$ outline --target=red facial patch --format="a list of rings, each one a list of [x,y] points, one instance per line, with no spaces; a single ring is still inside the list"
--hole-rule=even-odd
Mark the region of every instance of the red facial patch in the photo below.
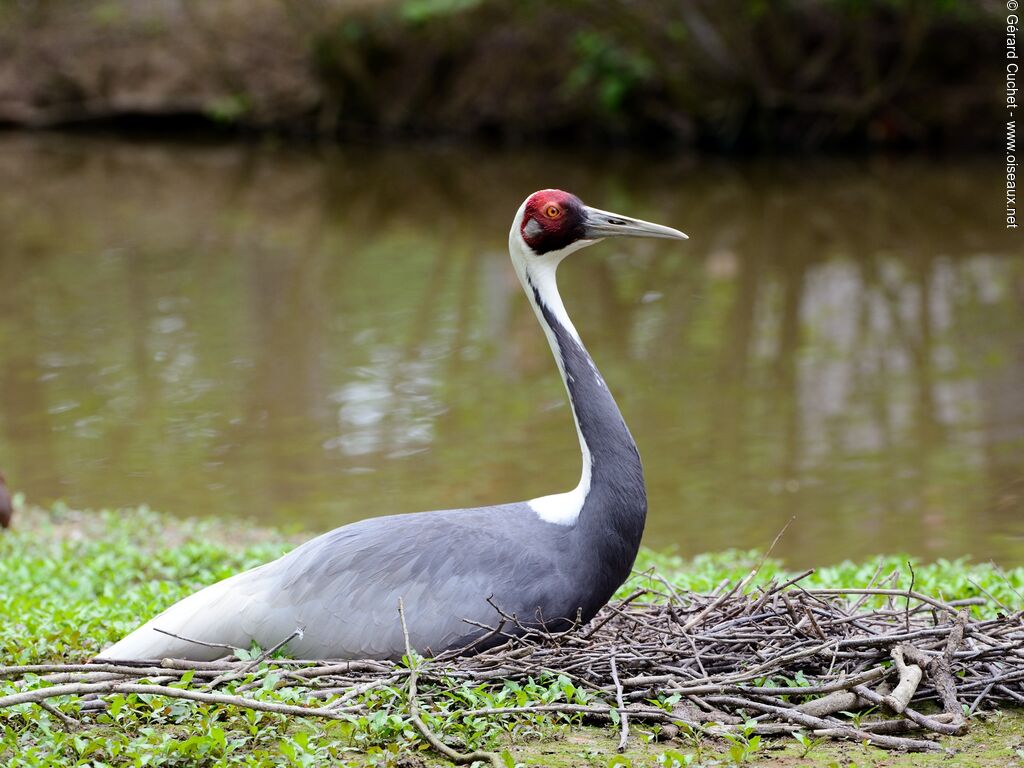
[[[549,189],[534,193],[527,201],[520,229],[523,239],[535,253],[541,254],[562,249],[585,237],[585,226],[586,216],[583,203],[576,196],[560,190]]]

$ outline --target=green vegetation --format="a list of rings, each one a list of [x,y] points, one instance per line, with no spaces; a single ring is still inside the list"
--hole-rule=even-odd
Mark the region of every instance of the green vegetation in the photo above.
[[[1002,23],[1002,5],[931,0],[824,0],[768,3],[764,0],[611,2],[588,0],[503,2],[499,0],[392,0],[356,3],[333,0],[183,0],[178,3],[140,3],[122,0],[28,3],[0,0],[0,122],[33,125],[138,117],[168,122],[184,116],[252,128],[330,137],[398,136],[487,137],[516,141],[536,137],[608,142],[639,138],[729,149],[737,147],[802,148],[826,145],[971,145],[990,142],[1000,106],[990,91],[1001,75],[997,60],[985,54]]]
[[[914,590],[950,600],[986,595],[994,597],[1002,605],[1019,608],[1024,600],[1024,567],[1006,570],[992,564],[975,564],[964,558],[953,561],[943,560],[925,564],[902,555],[889,555],[859,563],[847,562],[819,568],[800,583],[806,587],[865,586],[873,578],[890,578],[897,573],[896,587],[910,587],[912,567]],[[653,568],[680,589],[698,592],[709,592],[726,579],[734,583],[743,578],[760,559],[756,551],[732,551],[703,555],[687,560],[677,555],[658,553],[647,550],[642,553],[637,565],[638,570]],[[769,558],[760,568],[751,586],[765,584],[773,579],[781,581],[793,576],[780,561]],[[643,579],[630,582],[633,588],[645,585]]]
[[[146,618],[205,584],[283,553],[295,540],[273,531],[244,532],[225,522],[174,521],[145,509],[82,513],[59,507],[52,510],[21,509],[16,529],[0,538],[0,582],[3,586],[0,660],[4,665],[85,660]],[[398,686],[377,688],[363,697],[371,712],[348,721],[311,721],[140,694],[108,696],[109,708],[78,728],[67,728],[55,714],[25,703],[0,713],[0,761],[9,766],[266,766],[361,765],[408,766],[437,763],[408,720],[406,692]],[[863,746],[823,744],[808,736],[771,740],[741,733],[724,742],[693,733],[660,743],[659,729],[635,726],[631,750],[616,755],[611,732],[584,726],[576,716],[459,717],[460,709],[556,702],[589,703],[593,696],[564,678],[538,678],[531,682],[488,689],[449,681],[447,686],[423,686],[430,698],[425,717],[431,727],[455,744],[499,751],[508,765],[689,766],[764,765],[873,766],[881,753]],[[961,561],[914,567],[917,588],[955,599],[987,592],[1003,603],[1019,607],[1024,589],[1024,567],[1002,572],[993,567]],[[723,580],[741,579],[758,560],[756,553],[732,552],[690,559],[644,552],[638,568],[656,567],[680,589],[711,590]],[[969,737],[948,743],[960,753],[961,765],[1012,765],[1024,740],[1024,719],[1010,712],[978,722]],[[864,584],[877,572],[886,577],[892,569],[906,570],[903,558],[860,564],[844,563],[811,576],[819,584]],[[887,766],[938,765],[946,756],[885,756]],[[272,690],[272,678],[251,696],[290,704],[287,689]],[[781,563],[768,559],[760,570],[756,584],[786,575]],[[12,693],[13,682],[0,682],[0,695]]]

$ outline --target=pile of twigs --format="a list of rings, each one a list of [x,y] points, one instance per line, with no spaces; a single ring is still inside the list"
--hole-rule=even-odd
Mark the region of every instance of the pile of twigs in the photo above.
[[[501,616],[490,639],[508,634],[507,643],[475,655],[452,653],[408,664],[377,661],[313,662],[271,658],[272,649],[258,659],[199,662],[165,659],[143,666],[104,664],[0,667],[0,677],[24,679],[20,691],[0,697],[0,709],[32,701],[72,726],[104,706],[103,693],[147,693],[297,716],[345,719],[364,710],[363,695],[375,688],[407,686],[412,720],[436,749],[461,762],[492,757],[489,753],[459,754],[430,731],[418,713],[431,707],[431,689],[416,685],[424,680],[440,687],[462,682],[493,683],[562,674],[592,693],[588,704],[564,703],[460,711],[457,717],[560,713],[616,722],[624,749],[632,722],[660,723],[663,736],[686,726],[712,735],[735,732],[782,734],[800,729],[815,735],[869,742],[883,748],[916,751],[940,749],[934,736],[963,734],[976,711],[1024,702],[1024,613],[983,598],[950,602],[889,585],[850,589],[810,589],[799,584],[808,574],[747,593],[748,579],[705,595],[678,594],[668,582],[645,573],[647,587],[605,608],[590,624],[556,635],[522,625],[516,616]],[[300,690],[307,704],[284,704],[259,697],[271,672],[277,678],[272,687]],[[983,605],[997,618],[980,619],[972,608]],[[872,716],[851,720],[848,713],[868,710]],[[659,698],[673,703],[659,708],[648,701]],[[169,687],[190,674],[188,686]]]

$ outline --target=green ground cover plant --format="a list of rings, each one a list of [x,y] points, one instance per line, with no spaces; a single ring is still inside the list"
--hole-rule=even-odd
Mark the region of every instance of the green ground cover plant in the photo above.
[[[0,666],[82,662],[153,614],[204,585],[280,555],[306,536],[270,530],[245,531],[237,523],[172,519],[146,509],[81,512],[58,506],[46,511],[21,505],[15,529],[0,538]],[[107,694],[106,709],[85,714],[78,711],[81,699],[47,710],[29,702],[0,711],[0,763],[6,766],[408,766],[446,764],[426,743],[410,718],[408,688],[401,682],[373,688],[352,700],[367,705],[353,716],[334,720],[303,718],[141,693]],[[595,696],[565,677],[539,675],[532,680],[486,686],[454,680],[429,686],[429,702],[420,714],[428,726],[452,746],[493,751],[505,765],[691,766],[767,765],[796,766],[938,765],[948,754],[896,755],[858,744],[826,743],[804,732],[768,739],[742,729],[724,739],[685,729],[670,741],[661,727],[635,723],[628,750],[618,754],[616,724],[595,729],[581,714],[549,713],[462,717],[464,710],[558,703],[588,706]],[[912,564],[915,589],[952,601],[985,595],[989,602],[974,611],[1019,610],[1024,602],[1024,569],[959,561]],[[709,593],[724,582],[737,583],[762,559],[760,553],[733,551],[685,559],[676,555],[643,551],[637,565],[638,574],[619,597],[645,584],[643,572],[653,568],[678,590]],[[1024,716],[1012,711],[974,718],[970,735],[944,742],[958,754],[958,765],[1024,765]],[[897,571],[910,579],[907,557],[890,556],[862,563],[844,563],[818,570],[801,582],[808,586],[861,585],[878,575]],[[236,684],[259,683],[248,695],[277,704],[300,704],[292,688],[276,688],[274,675],[250,674]],[[747,588],[794,576],[781,562],[767,558]],[[14,679],[0,679],[0,697],[19,691]],[[242,655],[259,653],[258,649],[241,649]],[[191,678],[169,684],[183,688]]]

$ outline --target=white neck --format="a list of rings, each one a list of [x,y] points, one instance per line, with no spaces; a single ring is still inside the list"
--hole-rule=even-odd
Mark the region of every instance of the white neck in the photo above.
[[[568,384],[565,366],[555,334],[544,315],[538,302],[538,296],[556,320],[579,343],[580,338],[566,311],[557,289],[556,274],[559,262],[572,252],[587,245],[592,241],[580,241],[562,250],[537,256],[525,243],[518,227],[523,215],[522,207],[514,220],[509,239],[509,250],[515,270],[547,338],[568,395],[579,440],[582,457],[581,477],[578,485],[571,491],[536,498],[526,502],[541,519],[551,523],[568,526],[576,523],[591,487],[592,454],[580,428],[579,421]]]

